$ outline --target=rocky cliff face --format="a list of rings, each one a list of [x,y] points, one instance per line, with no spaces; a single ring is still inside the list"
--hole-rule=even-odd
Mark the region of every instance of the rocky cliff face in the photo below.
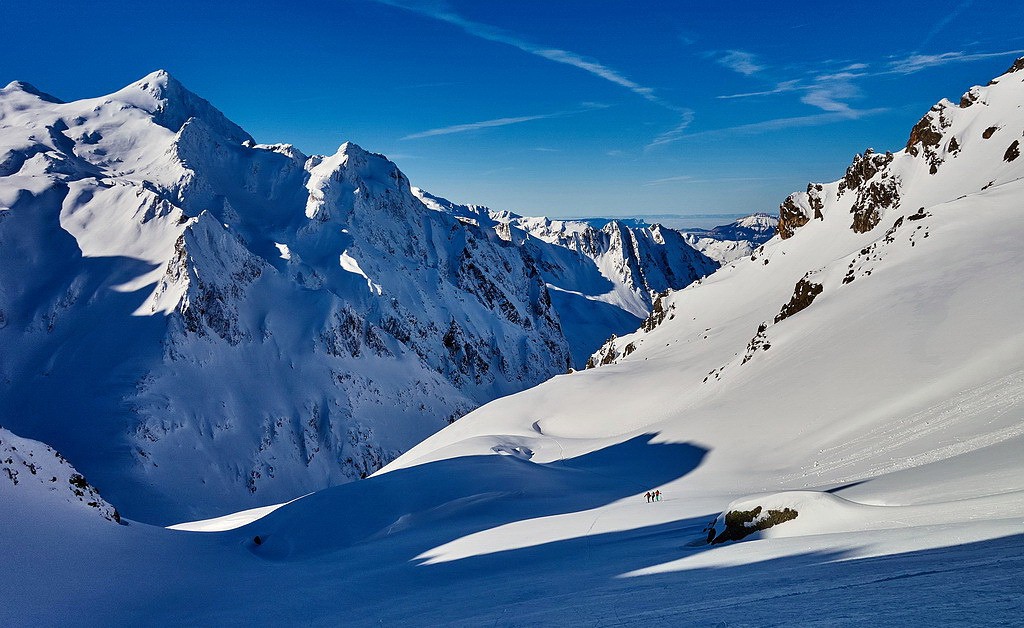
[[[659,294],[672,289],[680,289],[715,271],[719,263],[695,248],[683,233],[659,225],[639,226],[612,220],[599,227],[580,221],[527,217],[474,205],[460,205],[415,188],[414,193],[430,208],[458,217],[467,224],[491,230],[503,239],[518,247],[534,260],[551,294],[553,306],[558,313],[571,348],[575,368],[583,368],[590,356],[610,335],[633,332],[650,313]]]
[[[831,212],[851,213],[850,229],[857,234],[870,232],[906,211],[947,201],[1008,182],[1017,171],[1011,164],[1017,157],[1022,134],[1021,124],[1016,114],[1023,92],[1024,61],[1018,60],[1002,75],[985,86],[976,86],[964,93],[957,104],[945,99],[933,106],[912,128],[906,146],[897,153],[875,153],[871,148],[856,156],[841,180],[831,184],[809,184],[807,191],[793,194],[781,204],[779,218],[779,234],[784,239],[792,237],[800,227]]]
[[[876,153],[872,148],[855,157],[840,180],[830,183],[810,183],[805,190],[791,194],[781,205],[777,228],[781,241],[793,238],[818,238],[818,244],[808,243],[805,250],[835,251],[831,256],[785,271],[773,269],[793,264],[791,256],[783,265],[779,257],[801,243],[769,243],[746,258],[737,258],[711,279],[720,280],[750,263],[763,266],[762,272],[779,272],[771,278],[786,285],[788,303],[779,294],[776,312],[754,325],[745,350],[737,345],[733,359],[706,372],[702,384],[721,382],[724,372],[734,372],[772,347],[777,326],[786,326],[789,319],[814,309],[835,290],[872,276],[895,251],[912,251],[931,236],[933,209],[952,204],[986,203],[986,195],[999,196],[1002,186],[1016,185],[1024,174],[1017,156],[1024,135],[1024,119],[1019,112],[1024,101],[1024,60],[1018,60],[1008,71],[985,86],[971,87],[956,104],[944,99],[934,106],[912,127],[906,146],[898,152]],[[640,331],[612,338],[589,359],[593,367],[620,361],[643,348],[648,335],[657,325],[646,324]],[[670,312],[675,303],[686,303],[685,292],[668,296],[661,311]],[[692,336],[699,343],[715,336],[710,327]]]
[[[278,501],[371,473],[422,438],[490,399],[524,389],[570,367],[570,350],[541,271],[530,251],[489,230],[425,208],[394,163],[347,143],[334,155],[308,157],[289,145],[261,145],[166,73],[157,72],[109,96],[65,104],[20,83],[0,91],[0,271],[0,399],[7,426],[58,447],[131,517],[165,523]]]

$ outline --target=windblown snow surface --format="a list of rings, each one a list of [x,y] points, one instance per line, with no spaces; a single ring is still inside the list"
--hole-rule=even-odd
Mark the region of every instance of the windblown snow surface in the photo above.
[[[943,100],[916,127],[904,151],[859,156],[840,182],[813,186],[783,202],[780,236],[696,285],[669,295],[640,331],[605,346],[606,365],[566,375],[484,406],[420,444],[368,479],[314,493],[263,515],[198,526],[223,531],[203,533],[115,523],[12,496],[0,514],[3,532],[0,624],[184,624],[649,625],[1018,624],[1024,607],[1024,344],[1023,309],[1024,161],[1011,149],[1024,138],[1024,70],[968,92],[959,105]],[[752,526],[788,510],[797,516],[734,541],[710,544],[746,513]],[[648,504],[643,494],[660,489],[664,500]]]

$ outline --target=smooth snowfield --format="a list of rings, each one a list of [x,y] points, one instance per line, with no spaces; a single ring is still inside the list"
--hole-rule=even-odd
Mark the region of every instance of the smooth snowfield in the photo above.
[[[0,515],[5,532],[21,540],[14,550],[6,543],[0,553],[11,578],[4,589],[0,620],[6,625],[188,624],[433,625],[642,625],[651,623],[752,625],[857,623],[884,613],[887,620],[938,623],[1012,622],[1020,611],[1019,574],[1024,562],[1020,518],[983,520],[969,525],[888,526],[881,530],[758,540],[714,547],[701,544],[713,505],[666,488],[664,502],[649,504],[634,491],[684,475],[707,460],[707,452],[688,444],[653,444],[644,436],[578,458],[545,465],[503,455],[465,457],[403,469],[308,496],[241,529],[218,533],[175,532],[138,524],[118,526],[24,503]]]

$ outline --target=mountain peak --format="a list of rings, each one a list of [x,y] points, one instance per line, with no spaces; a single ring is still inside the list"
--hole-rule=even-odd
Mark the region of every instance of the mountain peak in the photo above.
[[[29,83],[22,81],[16,80],[11,82],[6,86],[0,90],[0,92],[5,94],[13,92],[21,92],[33,95],[44,101],[59,104],[63,103],[63,101],[38,89]]]
[[[175,79],[166,69],[157,69],[134,83],[135,84],[142,85],[144,90],[148,84],[164,86],[173,85],[181,86],[180,82]]]
[[[236,142],[253,141],[250,135],[231,121],[221,112],[206,100],[187,89],[184,85],[165,70],[160,68],[111,95],[111,99],[127,103],[151,114],[156,123],[177,133],[189,118],[199,118],[220,134]]]
[[[359,145],[351,141],[345,141],[338,149],[336,153],[337,156],[344,156],[362,158],[378,157],[383,159],[387,159],[382,155],[365,150]]]

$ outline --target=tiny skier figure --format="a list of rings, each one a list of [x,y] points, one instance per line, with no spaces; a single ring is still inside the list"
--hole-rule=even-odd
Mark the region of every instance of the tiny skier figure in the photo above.
[[[660,501],[661,495],[661,494],[660,490],[656,490],[653,495],[654,502],[655,501]]]
[[[648,503],[650,503],[652,500],[652,496],[651,492],[647,492],[645,496]]]

